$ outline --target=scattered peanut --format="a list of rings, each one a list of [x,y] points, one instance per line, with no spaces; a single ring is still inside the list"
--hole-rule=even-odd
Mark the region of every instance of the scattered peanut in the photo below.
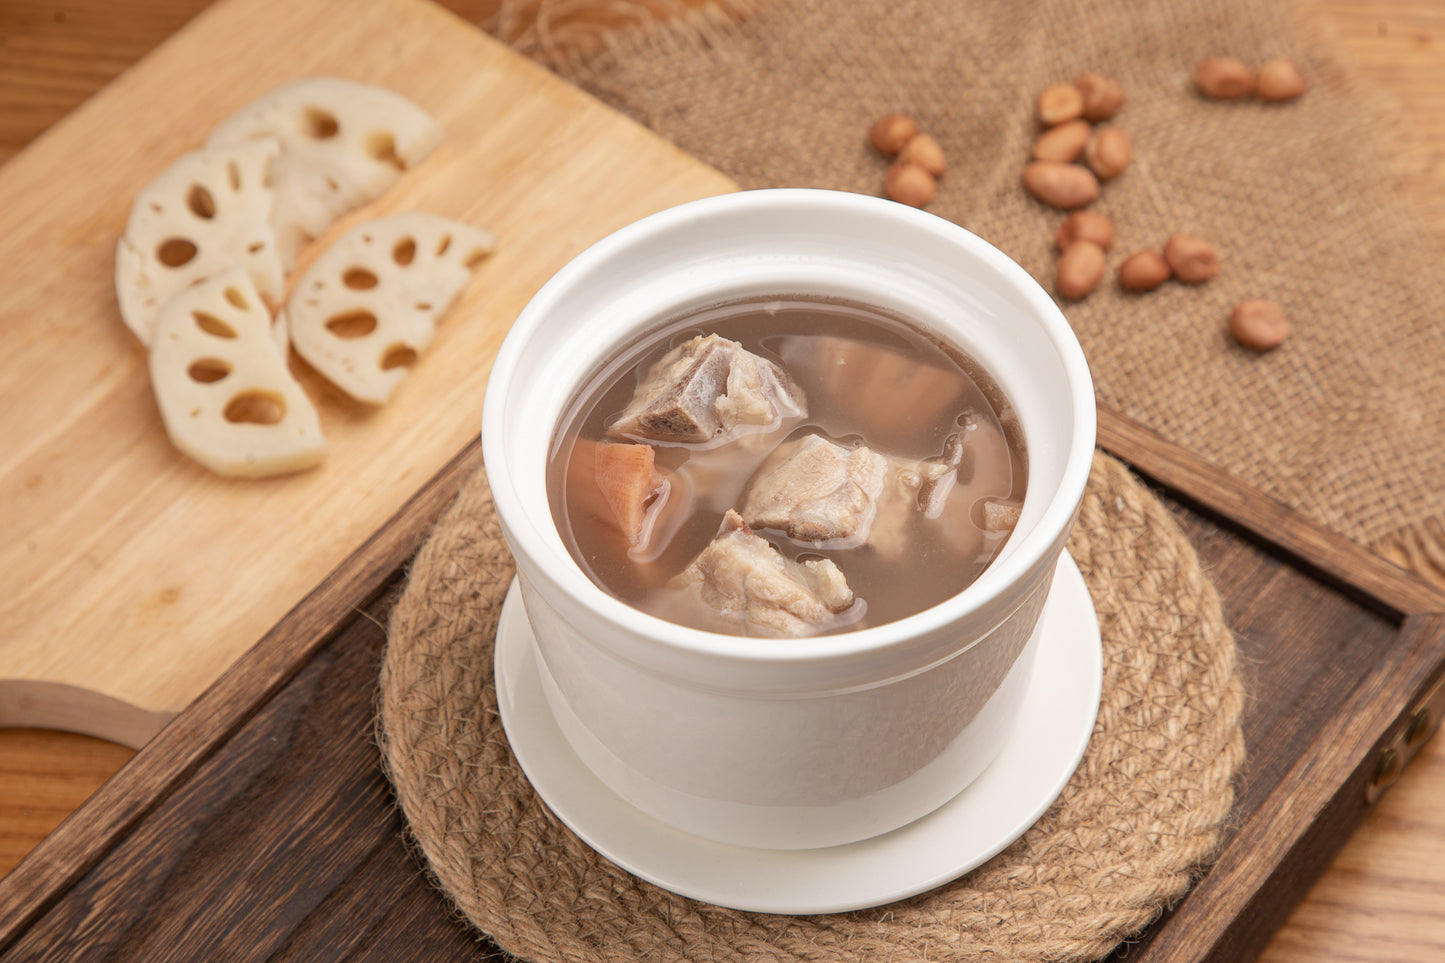
[[[1085,206],[1098,198],[1100,190],[1099,182],[1093,172],[1081,165],[1051,161],[1033,161],[1026,165],[1023,174],[1023,183],[1030,193],[1040,201],[1062,210],[1071,210]]]
[[[934,177],[941,177],[947,168],[943,151],[937,141],[931,136],[925,133],[919,133],[909,139],[897,156],[901,163],[915,164],[921,167]]]
[[[1092,123],[1112,118],[1125,103],[1126,95],[1122,86],[1115,78],[1095,73],[1085,73],[1074,84],[1080,92],[1083,100],[1082,117]]]
[[[885,175],[885,192],[889,198],[908,205],[921,208],[932,202],[936,195],[936,182],[932,174],[917,164],[902,162],[897,162],[890,166]]]
[[[1172,274],[1172,268],[1160,253],[1150,250],[1143,250],[1130,255],[1120,266],[1118,272],[1119,283],[1122,288],[1132,291],[1151,291],[1165,282]]]
[[[1217,275],[1220,269],[1217,254],[1210,243],[1192,235],[1181,233],[1170,236],[1164,248],[1163,256],[1177,279],[1186,283],[1202,283]]]
[[[1061,252],[1077,241],[1088,241],[1097,245],[1103,250],[1107,250],[1112,246],[1116,234],[1114,225],[1108,216],[1098,211],[1082,210],[1070,214],[1060,226],[1056,234],[1056,242]]]
[[[870,131],[870,141],[875,148],[887,157],[895,156],[918,132],[917,124],[910,117],[900,114],[890,114],[882,117],[874,124]]]
[[[1092,134],[1092,127],[1085,119],[1074,119],[1049,128],[1040,135],[1033,146],[1031,155],[1034,159],[1067,162],[1077,159],[1083,152]]]
[[[1119,175],[1127,168],[1132,159],[1132,145],[1127,132],[1117,127],[1109,127],[1097,132],[1087,145],[1085,155],[1086,162],[1100,180],[1107,180]]]
[[[1233,337],[1243,346],[1260,351],[1266,351],[1279,346],[1290,334],[1291,326],[1288,318],[1279,306],[1269,301],[1260,299],[1245,299],[1238,304],[1229,318],[1229,329]]]
[[[1298,69],[1290,59],[1280,57],[1269,60],[1259,67],[1257,77],[1257,92],[1259,99],[1267,101],[1284,101],[1296,99],[1305,92],[1306,84]]]
[[[1081,299],[1096,289],[1105,274],[1106,262],[1104,249],[1091,241],[1082,240],[1069,245],[1058,260],[1056,275],[1056,288],[1061,297],[1073,300]]]
[[[1072,84],[1062,83],[1052,85],[1044,90],[1038,97],[1036,107],[1039,120],[1047,126],[1054,126],[1081,117],[1083,112],[1083,96],[1079,89]]]
[[[1256,82],[1255,74],[1246,64],[1234,58],[1226,57],[1210,57],[1200,62],[1196,67],[1195,78],[1196,86],[1203,95],[1212,99],[1238,99],[1249,95],[1254,91]]]

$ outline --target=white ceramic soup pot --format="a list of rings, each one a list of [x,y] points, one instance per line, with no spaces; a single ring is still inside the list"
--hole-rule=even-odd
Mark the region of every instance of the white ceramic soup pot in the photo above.
[[[782,189],[739,192],[684,204],[626,226],[581,253],[546,284],[519,315],[499,352],[485,393],[482,442],[486,469],[537,648],[547,702],[572,748],[601,781],[630,803],[670,826],[727,844],[777,849],[813,848],[850,843],[898,828],[934,810],[968,786],[995,757],[1029,682],[1037,624],[1085,488],[1095,440],[1096,416],[1091,378],[1081,348],[1056,304],[1024,270],[987,242],[946,220],[891,201],[836,191]],[[567,404],[605,359],[652,328],[717,303],[768,296],[814,296],[869,304],[908,319],[968,353],[991,374],[1015,408],[1027,449],[1028,482],[1017,527],[1001,552],[974,583],[940,604],[889,624],[820,637],[776,639],[733,636],[691,629],[644,614],[597,587],[572,559],[558,531],[547,494],[548,453]]]

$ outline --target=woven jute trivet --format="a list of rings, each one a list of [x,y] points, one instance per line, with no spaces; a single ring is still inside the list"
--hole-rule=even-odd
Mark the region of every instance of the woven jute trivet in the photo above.
[[[832,915],[797,917],[738,912],[692,901],[643,882],[601,858],[564,827],[535,795],[511,753],[498,715],[492,672],[494,633],[514,567],[501,535],[483,472],[473,477],[420,552],[391,619],[380,683],[378,733],[383,759],[412,838],[438,884],[464,917],[508,952],[532,961],[609,961],[894,960],[1090,960],[1102,957],[1180,897],[1218,849],[1233,800],[1232,780],[1244,757],[1240,723],[1242,697],[1233,639],[1194,551],[1164,507],[1117,460],[1096,453],[1078,524],[1067,546],[1085,579],[1099,616],[1104,650],[1103,696],[1091,743],[1076,774],[1044,817],[1014,844],[967,876],[927,894],[875,909]]]
[[[1033,99],[1047,86],[1093,70],[1115,75],[1129,92],[1125,108],[1110,122],[1132,137],[1134,162],[1091,206],[1118,226],[1106,283],[1084,301],[1061,302],[1088,356],[1101,400],[1339,533],[1427,574],[1445,578],[1445,450],[1435,429],[1445,385],[1445,278],[1439,234],[1398,178],[1413,160],[1400,111],[1355,74],[1315,3],[1288,0],[568,0],[506,0],[493,30],[746,187],[822,187],[878,195],[887,163],[867,142],[868,127],[885,112],[906,112],[939,141],[950,166],[929,209],[993,242],[1052,291],[1057,252],[1053,236],[1064,215],[1030,198],[1019,182],[1038,128]],[[1202,58],[1220,54],[1255,64],[1282,54],[1298,62],[1311,87],[1301,100],[1287,104],[1207,101],[1194,90],[1193,69]],[[1145,296],[1120,290],[1112,279],[1123,258],[1181,231],[1207,238],[1219,249],[1223,271],[1207,285],[1167,284]],[[1225,320],[1243,298],[1274,299],[1294,319],[1294,336],[1280,349],[1261,356],[1230,341]]]

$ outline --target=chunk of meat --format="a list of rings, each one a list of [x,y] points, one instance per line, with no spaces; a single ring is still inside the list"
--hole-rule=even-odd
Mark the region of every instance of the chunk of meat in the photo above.
[[[745,350],[741,345],[714,334],[695,338],[669,351],[651,367],[627,408],[607,430],[610,435],[636,440],[701,445],[730,439],[750,427],[774,428],[785,418],[806,413],[802,392],[778,366]]]
[[[832,549],[853,547],[866,541],[888,467],[888,459],[866,447],[848,448],[815,434],[810,434],[779,449],[781,459],[754,479],[740,512],[750,526],[781,531],[794,540]]]
[[[867,544],[883,558],[906,559],[926,519],[929,529],[947,540],[960,555],[991,553],[1010,531],[1017,518],[1017,502],[1008,500],[1014,483],[1011,458],[1005,436],[996,423],[966,416],[959,418],[961,430],[946,438],[941,453],[917,462],[893,457]]]
[[[945,440],[941,454],[920,460],[891,457],[882,493],[878,500],[878,512],[868,539],[869,545],[886,557],[901,558],[907,550],[917,515],[933,521],[942,516],[952,493],[972,475],[974,451],[963,431],[949,435]]]
[[[942,455],[929,458],[919,462],[915,470],[918,476],[917,508],[928,518],[935,519],[942,513],[948,497],[959,479],[961,466],[966,455],[972,456],[973,449],[965,445],[963,436],[956,432],[945,439]]]
[[[855,597],[840,569],[828,558],[799,562],[787,559],[765,539],[755,534],[737,512],[729,509],[715,539],[670,583],[675,587],[698,586],[703,603],[720,613],[740,622],[743,634],[794,637],[814,634],[839,622],[839,615],[855,605]]]
[[[1016,526],[1021,513],[1022,506],[1019,502],[996,499],[987,499],[982,502],[982,527],[988,532],[1012,532]]]

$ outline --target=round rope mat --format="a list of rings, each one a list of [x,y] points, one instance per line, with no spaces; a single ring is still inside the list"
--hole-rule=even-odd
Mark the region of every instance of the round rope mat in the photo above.
[[[1069,543],[1098,611],[1104,650],[1103,697],[1092,740],[1078,771],[1047,814],[1015,843],[972,873],[929,893],[882,907],[837,915],[794,917],[732,911],[689,900],[639,880],[598,856],[555,819],[536,796],[512,757],[499,719],[492,677],[493,638],[513,569],[481,471],[470,481],[421,551],[393,614],[381,675],[378,732],[384,762],[414,840],[439,885],[465,917],[506,951],[532,961],[796,961],[988,959],[1053,961],[1098,959],[1144,927],[1183,893],[1216,851],[1233,798],[1232,779],[1243,759],[1240,688],[1233,639],[1193,550],[1163,506],[1115,460],[1096,453],[1079,521]]]

